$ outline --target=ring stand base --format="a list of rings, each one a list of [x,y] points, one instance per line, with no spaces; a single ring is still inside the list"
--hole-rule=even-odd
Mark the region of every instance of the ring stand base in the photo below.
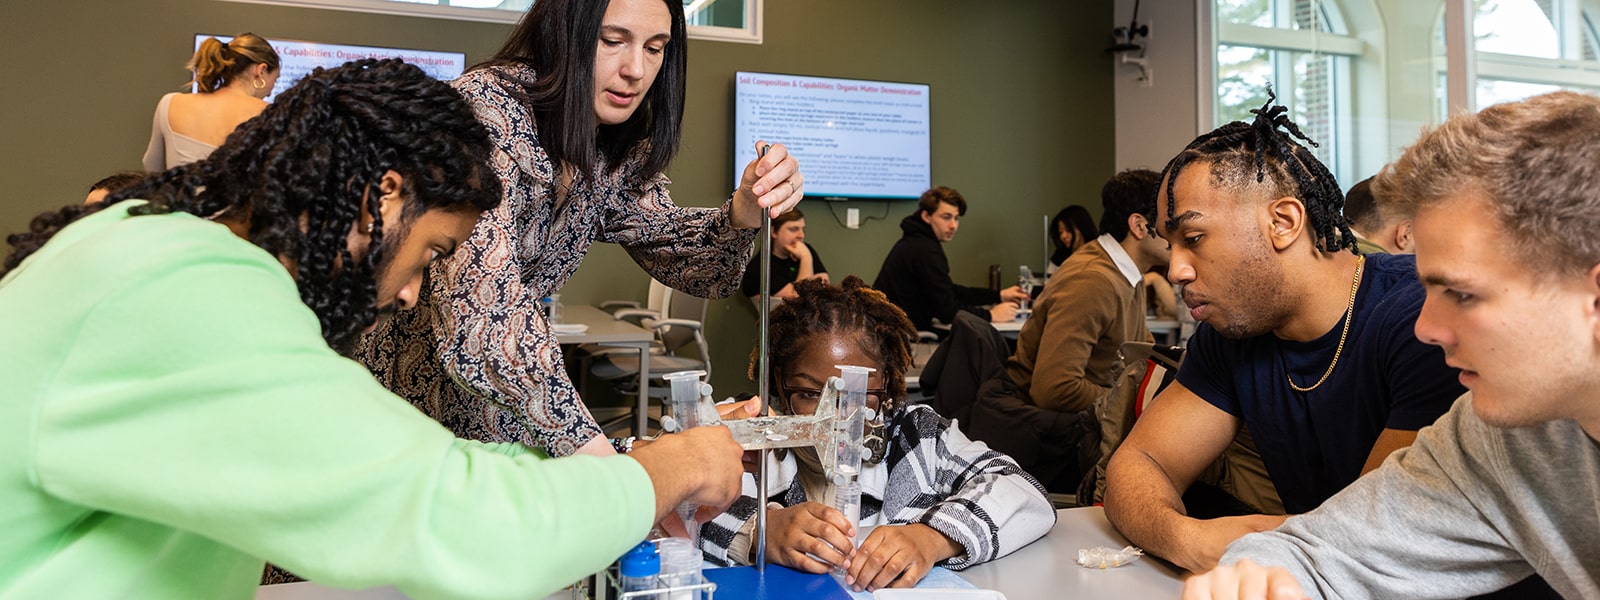
[[[763,574],[750,566],[708,569],[702,572],[705,579],[716,584],[718,591],[730,598],[745,600],[851,600],[851,595],[830,574],[812,574],[800,572],[780,565],[768,564]]]

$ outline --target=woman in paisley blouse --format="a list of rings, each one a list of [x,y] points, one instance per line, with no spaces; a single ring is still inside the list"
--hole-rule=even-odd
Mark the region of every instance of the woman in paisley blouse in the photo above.
[[[682,208],[670,200],[664,171],[678,148],[685,94],[687,38],[681,1],[669,0],[539,0],[495,56],[453,82],[489,130],[495,147],[490,163],[504,184],[503,203],[485,216],[452,258],[434,267],[417,309],[398,315],[364,339],[360,358],[384,384],[464,438],[519,442],[558,455],[613,452],[602,431],[578,397],[564,369],[559,343],[538,308],[539,299],[563,287],[594,240],[620,244],[650,276],[676,289],[706,297],[725,297],[737,289],[764,209],[775,215],[788,210],[803,197],[803,179],[795,159],[779,144],[745,167],[739,188],[718,208]]]

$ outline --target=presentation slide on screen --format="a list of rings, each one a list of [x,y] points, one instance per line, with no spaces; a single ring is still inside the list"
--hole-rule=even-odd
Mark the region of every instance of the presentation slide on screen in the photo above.
[[[930,186],[930,137],[929,86],[920,84],[878,82],[773,74],[736,72],[735,161],[735,185],[745,165],[756,157],[755,141],[782,142],[800,162],[807,196],[854,198],[916,198]]]
[[[443,80],[454,79],[463,73],[465,66],[465,54],[458,53],[347,45],[276,39],[267,38],[279,56],[281,72],[272,95],[265,99],[270,102],[279,93],[290,88],[300,79],[317,67],[335,67],[350,61],[367,58],[385,59],[396,58],[415,65],[431,76]],[[224,43],[231,41],[232,36],[196,34],[194,44],[196,51],[205,39],[213,37]]]

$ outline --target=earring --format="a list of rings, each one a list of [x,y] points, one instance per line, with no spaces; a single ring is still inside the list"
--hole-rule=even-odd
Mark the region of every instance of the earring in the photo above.
[[[368,223],[365,227],[365,232],[369,235],[376,233],[377,227],[375,223]]]
[[[258,78],[254,80],[254,85],[255,89],[265,89],[264,79]]]

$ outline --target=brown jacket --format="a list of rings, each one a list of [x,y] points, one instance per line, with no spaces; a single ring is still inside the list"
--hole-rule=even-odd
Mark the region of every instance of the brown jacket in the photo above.
[[[1006,361],[1007,373],[1035,406],[1060,411],[1079,411],[1088,409],[1107,392],[1121,368],[1119,349],[1124,341],[1152,341],[1146,321],[1146,293],[1142,285],[1132,286],[1097,239],[1080,248],[1052,275],[1019,334],[1016,353]]]

